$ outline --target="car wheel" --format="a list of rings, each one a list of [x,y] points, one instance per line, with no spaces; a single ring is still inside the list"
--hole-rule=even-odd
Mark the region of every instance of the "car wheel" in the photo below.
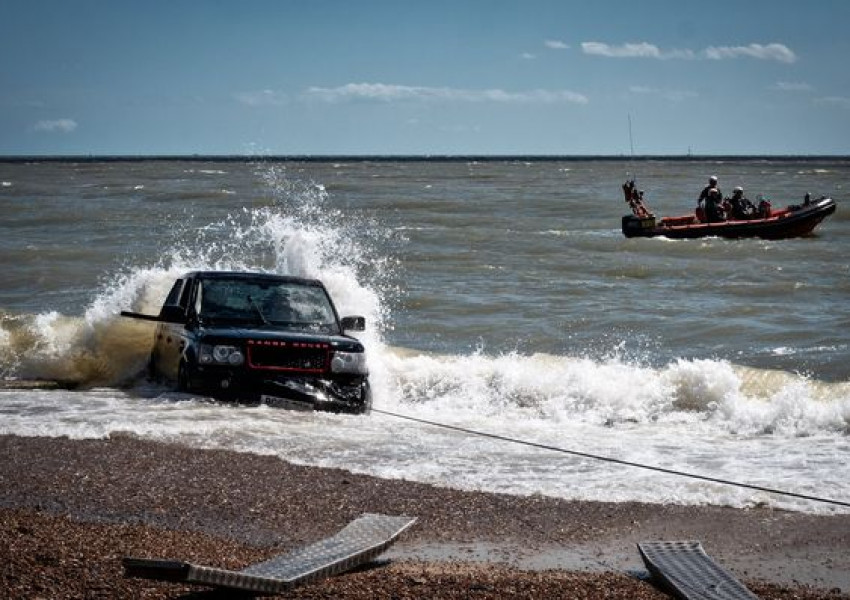
[[[192,392],[191,377],[191,367],[183,360],[181,360],[178,367],[178,372],[177,383],[178,391],[183,392],[190,393]]]

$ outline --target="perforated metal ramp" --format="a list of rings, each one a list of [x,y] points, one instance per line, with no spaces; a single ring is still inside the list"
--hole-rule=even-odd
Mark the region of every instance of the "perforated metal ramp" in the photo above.
[[[240,571],[234,571],[196,565],[180,561],[155,559],[124,558],[125,576],[191,583],[227,588],[263,594],[279,593],[301,584],[337,574],[374,559],[388,548],[400,534],[413,525],[417,519],[403,516],[396,517],[377,514],[364,514],[333,536],[263,562],[252,565]]]
[[[704,551],[699,541],[652,541],[638,543],[638,548],[643,560],[651,574],[662,582],[674,595],[685,600],[758,600],[755,596],[729,572],[713,561]]]

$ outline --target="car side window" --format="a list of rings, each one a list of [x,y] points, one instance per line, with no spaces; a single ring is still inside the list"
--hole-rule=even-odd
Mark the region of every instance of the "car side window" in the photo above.
[[[179,304],[185,308],[189,305],[190,298],[193,287],[197,287],[192,285],[193,280],[187,280],[184,285],[180,298]]]
[[[177,279],[173,285],[164,303],[166,305],[178,305],[185,281],[186,280],[181,279]]]

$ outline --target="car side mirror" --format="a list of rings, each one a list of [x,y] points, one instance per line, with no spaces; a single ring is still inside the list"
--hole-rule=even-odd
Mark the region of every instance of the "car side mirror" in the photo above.
[[[164,322],[183,324],[187,323],[185,311],[180,305],[166,305],[161,308],[158,319],[159,321]]]
[[[341,326],[344,331],[365,331],[365,318],[361,316],[349,316],[341,318]]]

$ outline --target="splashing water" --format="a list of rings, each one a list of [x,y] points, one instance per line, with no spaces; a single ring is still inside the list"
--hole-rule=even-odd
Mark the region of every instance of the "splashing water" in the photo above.
[[[323,280],[341,313],[365,315],[370,328],[362,337],[368,345],[381,345],[381,331],[389,315],[376,285],[388,278],[388,261],[370,260],[367,235],[363,235],[358,223],[324,207],[328,194],[321,185],[288,178],[284,169],[270,165],[259,172],[273,197],[273,204],[257,208],[244,208],[222,220],[193,231],[178,226],[173,234],[176,239],[153,265],[133,267],[107,281],[80,318],[52,312],[37,315],[5,316],[0,324],[0,347],[4,378],[44,379],[88,387],[125,384],[141,371],[146,363],[153,326],[119,317],[121,309],[156,315],[174,280],[186,271],[199,270],[261,271]]]

